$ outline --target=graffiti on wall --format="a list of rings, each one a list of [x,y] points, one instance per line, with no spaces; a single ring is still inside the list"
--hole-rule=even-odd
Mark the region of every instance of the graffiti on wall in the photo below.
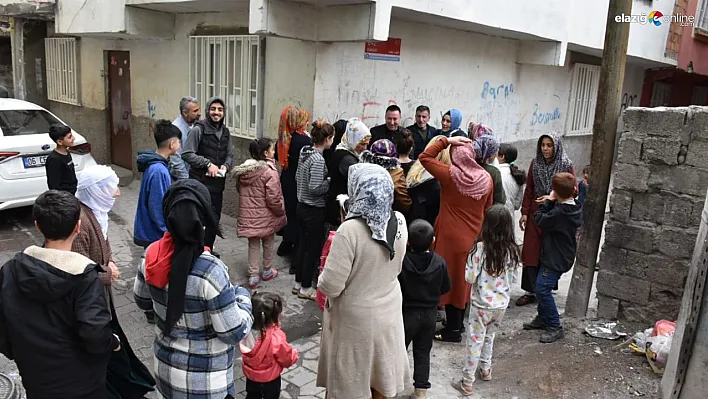
[[[621,109],[620,110],[621,112],[625,110],[626,108],[639,105],[638,100],[638,96],[636,95],[632,95],[628,93],[624,93],[622,97]]]
[[[485,81],[482,86],[480,97],[480,104],[475,121],[490,126],[501,137],[513,135],[518,132],[522,117],[520,109],[521,101],[521,96],[517,91],[513,83],[493,84],[489,81]]]
[[[149,134],[152,136],[154,133],[154,127],[156,119],[156,111],[157,107],[155,103],[148,99],[147,104],[147,108],[149,120],[148,122],[148,126]]]
[[[561,119],[562,116],[559,107],[555,107],[552,111],[548,112],[543,112],[545,111],[539,108],[539,104],[535,103],[533,108],[533,112],[531,116],[531,126],[534,126],[538,124],[548,124]]]

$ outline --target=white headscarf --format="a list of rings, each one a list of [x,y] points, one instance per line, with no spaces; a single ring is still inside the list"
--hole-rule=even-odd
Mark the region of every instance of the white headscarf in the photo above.
[[[105,238],[107,238],[108,222],[108,213],[114,205],[116,200],[114,197],[118,189],[119,178],[116,174],[110,167],[103,165],[96,165],[84,169],[80,175],[78,182],[76,196],[80,202],[92,210],[100,225]]]

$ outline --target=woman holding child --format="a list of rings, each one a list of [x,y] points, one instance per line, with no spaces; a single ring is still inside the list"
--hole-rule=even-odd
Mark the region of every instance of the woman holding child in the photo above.
[[[435,225],[435,251],[446,260],[453,288],[441,298],[441,305],[445,305],[446,315],[446,327],[438,332],[434,338],[439,341],[452,342],[461,342],[465,307],[470,298],[470,288],[465,279],[465,267],[467,256],[480,232],[486,209],[493,205],[493,185],[492,178],[476,161],[472,141],[465,137],[440,138],[434,145],[427,148],[419,157],[420,162],[431,175],[439,182],[441,187],[440,210]],[[450,145],[451,164],[447,164],[437,159],[438,155],[449,146]]]
[[[325,266],[319,278],[318,288],[326,297],[317,379],[317,386],[327,388],[327,397],[333,399],[346,398],[377,399],[394,397],[405,389],[410,377],[409,363],[406,351],[402,309],[402,295],[398,278],[401,271],[408,238],[406,222],[400,213],[392,211],[394,199],[394,184],[389,172],[379,165],[358,162],[348,169],[348,196],[347,216],[334,237]]]
[[[556,134],[543,135],[538,139],[535,159],[531,162],[528,173],[519,223],[520,228],[524,231],[524,236],[521,259],[523,267],[521,288],[527,292],[515,302],[517,306],[522,306],[536,302],[535,291],[538,268],[541,250],[541,231],[535,223],[534,216],[540,205],[537,199],[550,194],[552,190],[551,183],[553,176],[558,173],[566,172],[574,174],[572,161],[565,155],[562,142]]]

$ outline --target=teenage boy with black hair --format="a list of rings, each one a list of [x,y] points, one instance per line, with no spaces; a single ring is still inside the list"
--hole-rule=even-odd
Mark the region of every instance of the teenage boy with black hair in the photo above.
[[[558,173],[552,177],[552,190],[550,194],[536,199],[540,203],[540,208],[535,214],[535,222],[542,231],[542,246],[538,274],[536,282],[537,316],[530,322],[523,325],[523,329],[542,329],[546,331],[540,337],[541,343],[551,343],[563,337],[564,331],[561,325],[557,308],[551,291],[557,284],[561,276],[572,268],[576,254],[577,246],[576,231],[582,224],[582,205],[574,198],[576,187],[576,177],[570,173]]]
[[[48,189],[65,191],[75,195],[77,188],[77,179],[73,159],[68,150],[74,143],[75,139],[71,129],[67,126],[60,124],[52,124],[49,129],[49,135],[51,139],[56,145],[55,150],[50,153],[46,160],[45,167],[46,172]]]
[[[408,245],[401,272],[398,277],[401,287],[403,299],[403,313],[406,347],[413,343],[414,371],[413,375],[415,391],[414,398],[418,399],[427,398],[427,391],[431,386],[429,381],[430,367],[430,353],[433,343],[437,319],[437,306],[441,296],[450,290],[451,284],[446,263],[444,259],[430,249],[435,239],[433,226],[428,222],[422,219],[417,219],[410,223],[408,230]]]
[[[146,249],[152,243],[162,238],[167,229],[164,220],[162,203],[164,196],[172,181],[169,169],[169,158],[176,154],[180,148],[182,132],[168,120],[160,120],[155,124],[154,137],[157,147],[157,151],[142,151],[138,154],[137,163],[138,171],[143,173],[134,223],[134,243]],[[154,313],[148,310],[146,317],[149,323],[154,323]]]
[[[98,276],[99,266],[84,256],[71,251],[73,242],[80,229],[80,203],[76,197],[64,191],[48,190],[36,199],[33,209],[35,225],[45,238],[44,247],[30,246],[0,268],[0,352],[17,364],[28,398],[69,398],[94,399],[107,397],[106,378],[111,352],[120,350],[120,341],[112,332],[103,286]]]

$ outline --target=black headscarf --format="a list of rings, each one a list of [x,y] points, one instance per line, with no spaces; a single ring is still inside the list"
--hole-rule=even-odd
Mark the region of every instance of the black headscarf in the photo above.
[[[209,193],[206,187],[201,183],[193,179],[181,179],[170,186],[163,199],[163,211],[166,227],[172,237],[175,247],[169,274],[169,287],[166,320],[165,333],[169,333],[184,312],[184,305],[187,280],[195,260],[204,252],[204,227],[212,228],[216,230],[218,236],[223,238],[216,215],[213,210]]]
[[[323,157],[325,158],[326,164],[329,164],[329,161],[332,155],[341,141],[344,134],[346,130],[347,120],[341,119],[336,122],[333,125],[335,132],[332,145],[327,149],[323,150]]]

